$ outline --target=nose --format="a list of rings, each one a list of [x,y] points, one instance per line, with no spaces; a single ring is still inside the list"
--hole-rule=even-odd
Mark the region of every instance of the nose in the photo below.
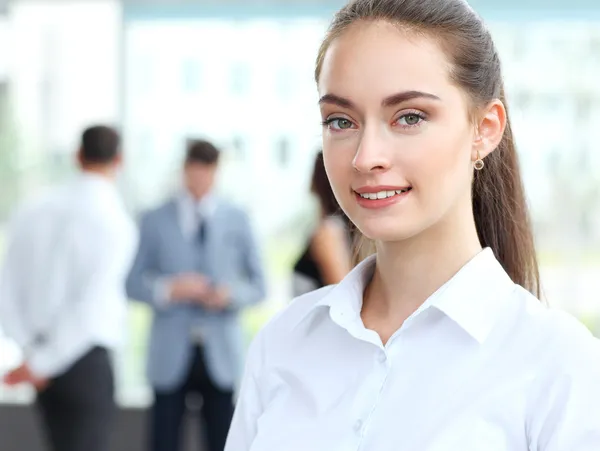
[[[390,145],[386,141],[384,136],[373,128],[365,128],[357,149],[352,163],[355,170],[362,173],[379,172],[384,172],[391,167]]]

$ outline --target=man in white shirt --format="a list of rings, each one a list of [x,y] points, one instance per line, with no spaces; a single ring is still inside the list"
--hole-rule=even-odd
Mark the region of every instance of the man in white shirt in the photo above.
[[[10,385],[31,383],[37,391],[37,403],[53,451],[104,451],[108,449],[108,441],[114,409],[114,377],[109,353],[120,343],[125,326],[126,306],[124,285],[137,245],[137,229],[126,212],[115,186],[115,179],[121,163],[120,140],[116,131],[106,126],[95,126],[84,131],[78,157],[81,175],[74,180],[27,203],[16,214],[10,228],[4,266],[0,273],[0,322],[3,329],[23,350],[24,360],[21,366],[5,375],[4,382]]]

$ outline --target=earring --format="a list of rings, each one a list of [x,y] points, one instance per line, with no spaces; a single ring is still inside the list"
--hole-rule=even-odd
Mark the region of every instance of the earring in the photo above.
[[[482,170],[483,169],[485,165],[483,160],[480,157],[479,151],[477,151],[477,159],[474,163],[474,168],[478,171]]]

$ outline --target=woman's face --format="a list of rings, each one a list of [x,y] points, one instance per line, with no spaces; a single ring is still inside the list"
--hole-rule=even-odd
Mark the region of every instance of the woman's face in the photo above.
[[[318,84],[323,127],[323,150],[326,169],[338,202],[349,217],[368,238],[385,241],[399,241],[416,235],[441,221],[453,212],[470,205],[470,193],[474,161],[479,150],[482,158],[491,150],[491,141],[477,148],[482,141],[469,118],[467,96],[451,82],[449,74],[450,62],[434,40],[399,28],[386,22],[355,23],[332,43],[324,58]]]

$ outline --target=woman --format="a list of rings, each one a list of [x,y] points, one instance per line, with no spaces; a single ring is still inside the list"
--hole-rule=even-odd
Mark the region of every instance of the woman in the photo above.
[[[260,332],[250,350],[245,376],[226,451],[331,451],[335,450],[396,451],[594,451],[600,449],[600,345],[583,326],[566,314],[548,309],[535,298],[539,292],[538,271],[513,139],[509,123],[498,56],[486,27],[464,0],[354,0],[337,14],[319,54],[316,71],[323,125],[323,152],[328,175],[341,207],[366,238],[374,242],[376,253],[357,266],[341,283],[301,297]]]
[[[324,286],[339,283],[349,271],[351,263],[349,230],[345,219],[340,215],[339,206],[332,191],[325,169],[322,152],[319,152],[316,157],[312,176],[311,191],[318,201],[320,209],[320,217],[319,222],[312,235],[306,248],[294,266],[293,290],[295,297]]]

